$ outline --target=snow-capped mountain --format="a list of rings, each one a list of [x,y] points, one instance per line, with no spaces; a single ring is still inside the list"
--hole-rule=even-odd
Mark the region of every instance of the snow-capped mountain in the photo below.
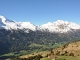
[[[35,26],[29,22],[18,22],[12,21],[8,19],[3,16],[0,16],[0,27],[2,27],[8,30],[15,29],[13,30],[21,29],[25,29],[23,28],[28,29],[35,31],[36,30],[36,26]]]
[[[65,21],[61,20],[57,20],[57,21],[52,23],[50,22],[49,22],[46,24],[41,25],[39,28],[41,30],[48,30],[50,32],[62,32],[60,33],[67,32],[73,30],[80,29],[80,25],[78,25],[72,22]]]
[[[14,29],[15,30],[20,29],[24,29],[29,30],[27,29],[34,31],[38,30],[41,31],[55,32],[60,32],[61,33],[70,31],[80,29],[80,25],[76,24],[72,22],[65,21],[61,20],[57,20],[56,22],[51,22],[53,23],[49,22],[46,24],[44,24],[40,26],[36,26],[29,22],[20,22],[12,21],[8,19],[3,16],[0,16],[0,27],[3,28],[7,29],[8,30]]]

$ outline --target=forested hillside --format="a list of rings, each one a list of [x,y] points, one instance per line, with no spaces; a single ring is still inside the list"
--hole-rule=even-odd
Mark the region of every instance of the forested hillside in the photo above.
[[[26,50],[28,51],[32,50],[30,51],[38,49],[41,50],[39,49],[44,50],[46,50],[52,48],[53,45],[57,43],[70,42],[71,41],[80,39],[80,32],[79,34],[80,30],[74,31],[75,32],[61,33],[54,33],[56,32],[52,33],[45,31],[41,32],[43,31],[37,31],[39,30],[35,31],[29,30],[29,33],[26,33],[24,30],[26,29],[22,30],[18,29],[20,30],[12,30],[0,29],[0,54],[2,54],[10,52],[18,52],[22,50]]]

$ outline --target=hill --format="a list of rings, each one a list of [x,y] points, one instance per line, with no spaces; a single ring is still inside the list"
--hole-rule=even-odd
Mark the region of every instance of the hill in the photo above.
[[[57,48],[53,50],[54,54],[61,56],[65,56],[63,55],[68,56],[80,56],[80,41],[76,41],[72,42],[61,47]]]

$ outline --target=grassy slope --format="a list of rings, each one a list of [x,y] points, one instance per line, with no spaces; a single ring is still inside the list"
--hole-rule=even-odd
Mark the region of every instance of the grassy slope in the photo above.
[[[58,56],[57,60],[65,60],[63,59],[68,60],[80,60],[80,56],[74,56],[76,57],[72,56]]]
[[[80,56],[74,56],[76,57],[72,56],[58,56],[56,60],[80,60]],[[45,57],[47,58],[43,58],[40,60],[52,60],[52,59]]]
[[[80,60],[80,56],[74,56],[76,57],[72,56],[59,56],[55,59],[58,60]],[[52,60],[52,59],[45,57],[47,58],[43,58],[40,60]]]
[[[34,53],[21,56],[19,57],[22,58],[26,58],[32,56],[38,55],[39,54],[43,56],[44,57],[48,54],[50,54],[50,51],[42,51],[40,52],[34,52]]]
[[[57,48],[53,50],[55,54],[59,55],[63,55],[72,56],[72,55],[76,56],[80,56],[80,41],[75,41],[73,42],[68,44],[61,47]]]
[[[78,54],[80,54],[80,41],[76,41],[72,42],[66,45],[65,46],[64,48],[62,47],[57,48],[57,51],[61,51],[61,52],[65,50],[68,52],[74,52],[74,54],[75,56],[57,56],[57,59],[55,60],[80,60],[80,56],[75,55],[76,54],[80,55]],[[48,60],[50,58],[42,58],[42,60]],[[56,51],[55,50],[55,52],[56,52]]]
[[[47,58],[43,58],[39,60],[52,60],[52,59],[45,57]]]

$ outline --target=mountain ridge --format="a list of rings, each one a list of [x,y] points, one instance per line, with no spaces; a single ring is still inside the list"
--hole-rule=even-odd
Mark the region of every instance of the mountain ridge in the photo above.
[[[35,25],[30,22],[20,22],[12,21],[8,19],[3,16],[0,15],[0,27],[2,27],[8,30],[15,29],[13,30],[22,29],[26,29],[26,31],[29,29],[33,31],[39,30],[42,31],[55,32],[61,33],[65,33],[69,31],[80,29],[80,25],[79,25],[75,23],[61,20],[57,20],[56,22],[49,22],[45,24],[38,26]]]

